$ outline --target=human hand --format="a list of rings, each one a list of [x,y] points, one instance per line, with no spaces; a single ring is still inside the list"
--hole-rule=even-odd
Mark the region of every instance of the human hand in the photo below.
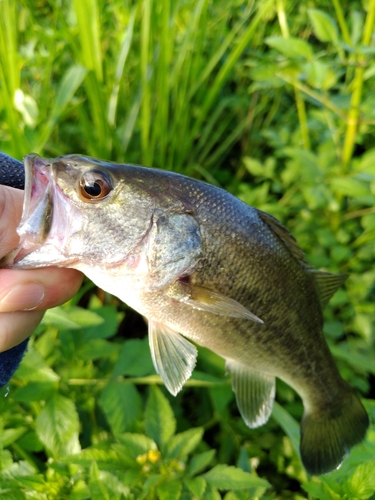
[[[40,322],[46,309],[60,305],[70,299],[80,287],[83,275],[75,270],[52,267],[32,270],[22,270],[0,269],[0,352],[5,351],[19,344],[31,334]],[[0,259],[17,246],[19,238],[16,232],[16,228],[21,218],[23,198],[23,191],[3,186],[0,186]]]

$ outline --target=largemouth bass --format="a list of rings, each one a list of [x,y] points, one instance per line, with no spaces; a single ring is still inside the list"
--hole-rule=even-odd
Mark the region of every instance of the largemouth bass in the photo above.
[[[78,269],[88,276],[95,284],[118,297],[148,319],[150,349],[155,368],[169,391],[175,396],[193,372],[197,355],[197,349],[189,340],[210,349],[225,359],[240,413],[248,426],[253,428],[264,424],[270,416],[275,394],[275,377],[279,377],[296,390],[303,400],[304,414],[301,425],[301,457],[306,470],[312,474],[323,474],[338,467],[352,446],[364,438],[369,420],[360,400],[340,375],[322,333],[322,308],[347,277],[317,270],[309,265],[292,235],[273,217],[245,204],[224,190],[178,174],[125,164],[121,165],[82,156],[69,155],[53,159],[43,159],[33,154],[25,158],[26,182],[23,216],[18,229],[20,244],[6,259],[6,266],[23,269],[54,265]]]

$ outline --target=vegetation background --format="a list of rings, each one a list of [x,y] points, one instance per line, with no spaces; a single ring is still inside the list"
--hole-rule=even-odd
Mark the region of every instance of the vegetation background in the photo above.
[[[221,358],[202,348],[193,378],[175,399],[166,392],[152,368],[144,321],[124,305],[86,282],[80,293],[66,305],[48,312],[32,339],[30,349],[16,375],[0,397],[0,497],[8,499],[223,499],[375,499],[375,266],[375,83],[374,34],[375,0],[91,0],[0,0],[0,149],[18,158],[32,151],[48,156],[78,152],[119,162],[130,162],[177,171],[224,187],[244,201],[276,216],[290,229],[314,266],[350,274],[346,284],[332,299],[325,312],[325,334],[344,378],[362,395],[373,422],[366,441],[355,448],[340,470],[321,477],[308,477],[298,457],[299,424],[302,412],[301,400],[287,385],[278,382],[276,407],[269,422],[258,430],[247,429],[238,413]]]

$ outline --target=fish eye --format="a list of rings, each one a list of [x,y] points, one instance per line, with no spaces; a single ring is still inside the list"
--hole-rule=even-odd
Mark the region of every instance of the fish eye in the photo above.
[[[112,182],[109,176],[106,172],[99,170],[91,170],[86,172],[81,176],[79,184],[80,194],[84,201],[92,201],[101,200],[107,197],[112,190],[113,189]]]

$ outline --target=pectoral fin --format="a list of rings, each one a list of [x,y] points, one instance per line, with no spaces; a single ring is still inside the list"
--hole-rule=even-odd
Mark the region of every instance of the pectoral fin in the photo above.
[[[238,302],[217,292],[205,288],[194,285],[190,287],[190,297],[184,300],[187,304],[191,305],[193,308],[214,314],[250,320],[263,324],[263,321]]]
[[[181,389],[186,381],[191,375],[196,363],[197,353],[197,349],[179,333],[174,331],[165,325],[151,321],[149,321],[149,342],[153,363],[156,371],[160,376],[169,392],[175,396]]]
[[[227,361],[226,366],[231,373],[232,381],[232,388],[235,394],[237,403],[240,413],[246,424],[251,428],[255,428],[260,426],[267,422],[272,410],[275,394],[275,377],[269,375],[259,371],[255,371],[233,361]]]

